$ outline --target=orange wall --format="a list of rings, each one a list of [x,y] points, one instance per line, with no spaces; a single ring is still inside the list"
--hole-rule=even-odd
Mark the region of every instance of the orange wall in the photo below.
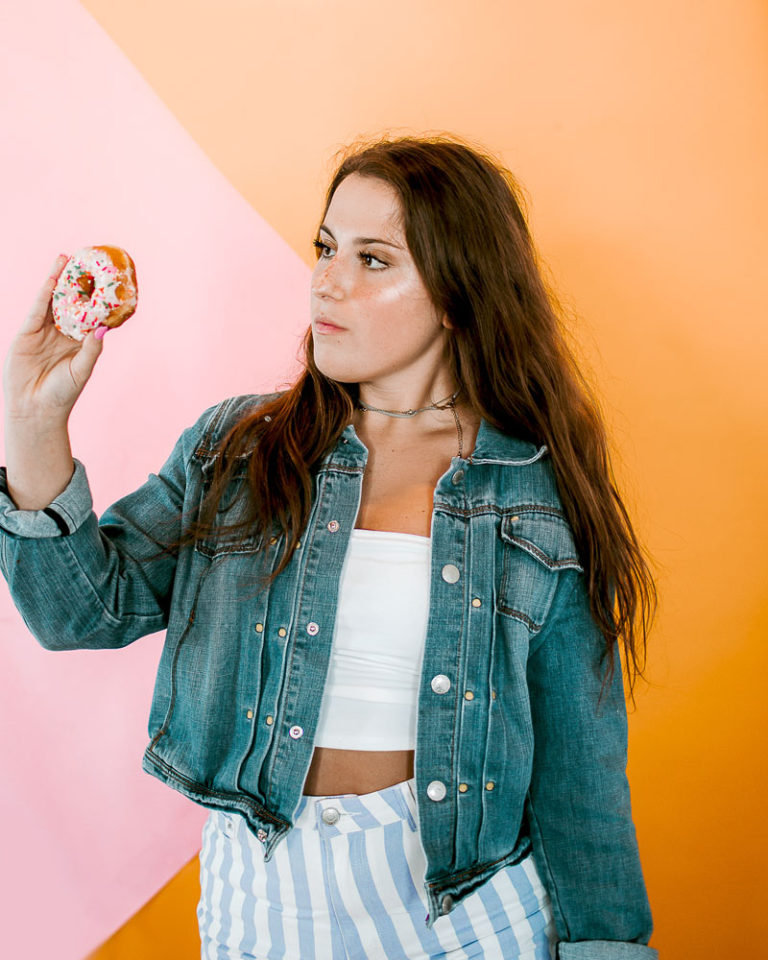
[[[603,398],[616,449],[616,468],[660,579],[661,609],[649,653],[648,684],[637,689],[637,711],[630,715],[630,772],[637,829],[656,925],[652,942],[666,958],[753,956],[763,937],[763,917],[749,907],[766,900],[765,753],[766,706],[765,505],[768,418],[766,250],[768,121],[765,5],[745,0],[613,2],[512,4],[491,0],[390,0],[385,4],[362,4],[357,0],[276,3],[85,0],[89,9],[221,171],[310,265],[310,244],[334,150],[362,133],[452,131],[488,146],[521,178],[530,198],[530,222],[549,273],[573,320],[573,332]],[[196,956],[194,909],[198,893],[194,862],[93,958]]]

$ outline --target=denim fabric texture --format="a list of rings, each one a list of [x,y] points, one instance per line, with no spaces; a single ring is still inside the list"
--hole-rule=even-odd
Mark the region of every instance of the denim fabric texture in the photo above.
[[[591,617],[584,573],[561,505],[547,448],[514,439],[482,420],[473,454],[453,461],[436,485],[433,502],[430,610],[420,686],[414,770],[420,831],[426,860],[427,928],[505,865],[518,863],[532,851],[552,902],[562,960],[650,960],[652,920],[640,862],[626,776],[627,722],[620,662],[600,704],[602,638]],[[311,516],[294,558],[268,590],[258,590],[253,577],[256,555],[263,550],[271,570],[282,547],[281,539],[252,537],[238,548],[212,535],[171,556],[148,562],[161,529],[168,539],[181,533],[181,510],[195,514],[208,487],[221,439],[234,422],[273,395],[234,396],[207,409],[181,436],[159,472],[96,518],[84,465],[78,459],[68,487],[43,511],[18,510],[8,494],[5,467],[0,468],[0,565],[16,605],[39,644],[50,650],[119,648],[156,631],[167,630],[151,707],[143,769],[203,806],[242,815],[269,857],[292,826],[309,766],[331,650],[340,572],[359,507],[368,451],[349,424],[317,472]],[[248,460],[246,455],[220,505],[220,523],[230,523],[244,507]]]

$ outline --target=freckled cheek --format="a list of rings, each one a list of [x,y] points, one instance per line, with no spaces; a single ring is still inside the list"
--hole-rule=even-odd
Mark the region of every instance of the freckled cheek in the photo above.
[[[380,286],[368,286],[361,289],[360,294],[361,299],[378,302],[384,305],[396,305],[408,309],[420,309],[429,304],[428,297],[409,280],[404,281]]]

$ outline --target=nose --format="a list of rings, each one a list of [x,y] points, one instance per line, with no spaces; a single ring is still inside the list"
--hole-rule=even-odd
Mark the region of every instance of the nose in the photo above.
[[[337,253],[331,261],[318,260],[313,271],[311,286],[312,293],[317,296],[335,299],[343,295],[344,289],[343,271],[338,268]]]

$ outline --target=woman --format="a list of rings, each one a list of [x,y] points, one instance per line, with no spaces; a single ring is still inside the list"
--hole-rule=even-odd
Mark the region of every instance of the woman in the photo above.
[[[626,715],[618,642],[622,641],[631,685],[639,666],[655,595],[650,574],[611,475],[602,419],[565,344],[551,298],[543,286],[513,176],[493,159],[455,137],[386,139],[350,150],[333,176],[317,235],[305,371],[287,392],[233,397],[210,408],[182,434],[160,473],[95,519],[83,464],[71,458],[65,422],[102,349],[92,333],[76,348],[54,331],[47,309],[55,273],[9,352],[5,370],[7,467],[1,478],[2,569],[30,629],[48,649],[119,646],[166,627],[143,768],[211,810],[202,835],[200,921],[202,957],[340,957],[650,958],[651,919],[635,838],[626,775]]]

